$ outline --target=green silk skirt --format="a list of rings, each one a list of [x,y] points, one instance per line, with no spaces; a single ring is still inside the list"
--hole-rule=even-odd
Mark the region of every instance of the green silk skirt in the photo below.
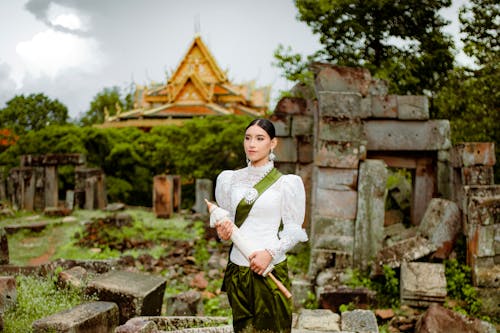
[[[287,299],[269,277],[264,277],[252,271],[249,267],[239,266],[229,261],[225,273],[222,290],[227,292],[228,298],[232,311],[234,333],[245,332],[291,332],[292,318],[292,308],[291,299]],[[288,275],[288,269],[286,260],[277,264],[272,272],[274,276],[284,284],[290,290],[290,281]]]

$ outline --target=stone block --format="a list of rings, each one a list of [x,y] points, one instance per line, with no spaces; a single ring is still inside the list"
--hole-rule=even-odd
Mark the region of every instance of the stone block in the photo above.
[[[356,142],[364,140],[363,125],[359,120],[338,121],[332,118],[323,117],[319,119],[318,130],[318,139],[326,141],[349,142],[354,141]]]
[[[352,266],[352,253],[348,253],[337,251],[321,249],[311,249],[311,254],[309,267],[308,271],[308,275],[313,281],[319,272],[329,268],[345,269]]]
[[[311,66],[315,75],[315,86],[316,92],[321,91],[348,92],[356,92],[364,96],[368,95],[370,89],[374,84],[370,73],[368,69],[357,67],[347,67],[321,63],[315,63]]]
[[[62,271],[58,274],[58,280],[57,278],[58,285],[64,288],[68,287],[81,288],[84,286],[88,278],[87,270],[80,266],[76,266],[69,269]]]
[[[22,167],[43,166],[54,166],[66,164],[75,165],[84,165],[86,162],[86,156],[82,154],[54,154],[32,155],[22,155],[21,158],[21,163],[20,161]]]
[[[447,162],[440,161],[438,157],[437,166],[437,179],[438,193],[440,197],[447,199],[454,199],[453,190],[453,178],[452,180],[453,171],[450,164]]]
[[[487,257],[494,256],[500,253],[496,253],[495,248],[496,241],[496,237],[500,237],[500,224],[495,224],[491,225],[485,225],[481,226],[477,229],[478,231],[478,240],[477,249],[476,253],[477,257]]]
[[[288,137],[291,135],[292,117],[289,115],[285,115],[279,116],[273,115],[270,119],[275,127],[275,133],[277,137]]]
[[[398,118],[402,120],[429,120],[429,105],[427,96],[419,95],[398,95],[397,100]]]
[[[340,143],[332,141],[319,141],[314,161],[315,165],[322,167],[331,167],[340,168],[357,169],[360,160],[366,159],[366,142],[348,142]]]
[[[307,108],[307,101],[305,98],[295,97],[282,97],[278,102],[276,106],[273,114],[278,116],[289,115],[302,115],[306,114]]]
[[[17,292],[16,281],[14,276],[0,276],[0,313],[4,313],[10,308],[14,307],[16,305],[17,297]]]
[[[345,169],[329,168],[325,168],[317,167],[316,170],[316,178],[317,186],[322,189],[341,190],[357,190],[358,173],[358,169]]]
[[[403,262],[408,262],[413,261],[428,255],[436,250],[435,246],[427,239],[417,235],[417,236],[400,241],[391,246],[385,247],[378,252],[376,258],[373,263],[372,272],[374,275],[381,274],[383,265],[387,265],[392,268],[400,267]]]
[[[278,162],[297,162],[297,139],[290,137],[278,137],[278,144],[274,152],[276,154]]]
[[[473,166],[471,167],[464,167],[460,169],[461,173],[461,185],[494,185],[494,171],[492,166]]]
[[[500,195],[495,195],[493,196],[488,196],[484,197],[478,196],[473,196],[468,199],[467,210],[467,214],[466,212],[467,219],[466,223],[469,225],[485,225],[500,224]]]
[[[443,199],[433,198],[430,202],[421,221],[418,229],[421,235],[429,239],[438,249],[446,246],[447,252],[443,254],[447,256],[452,249],[451,248],[450,244],[452,244],[461,231],[461,218],[460,211],[457,204],[455,202]]]
[[[406,262],[401,264],[400,283],[400,293],[401,303],[413,306],[427,306],[432,303],[438,302],[443,303],[447,294],[446,287],[445,269],[443,264],[439,264],[419,262]]]
[[[35,321],[32,325],[33,333],[56,332],[88,333],[93,332],[99,333],[113,332],[119,323],[119,310],[117,304],[110,302],[92,302],[79,305],[69,310],[63,311],[55,314]]]
[[[195,205],[193,206],[193,210],[198,213],[208,214],[207,206],[204,200],[206,199],[213,202],[213,183],[211,179],[196,179],[195,184]]]
[[[318,93],[319,113],[320,117],[329,117],[337,119],[357,119],[361,118],[361,96],[359,93],[324,91],[319,91]]]
[[[352,332],[375,333],[379,332],[376,318],[374,313],[370,310],[365,310],[358,309],[351,311],[344,311],[341,315],[341,327],[342,331]]]
[[[451,147],[450,130],[449,120],[410,121],[384,120],[371,120],[364,122],[364,132],[366,136],[368,150],[377,150],[400,151],[405,150],[422,151],[447,149]]]
[[[487,267],[481,267],[473,266],[473,277],[474,285],[483,288],[500,288],[500,265],[496,264],[498,265],[494,265]]]
[[[495,165],[496,160],[495,153],[495,143],[491,142],[466,142],[464,143],[459,143],[453,146],[451,152],[451,162],[453,167],[465,167],[481,165],[486,166],[491,166]]]
[[[295,163],[291,163],[275,161],[275,167],[283,174],[295,174],[296,172],[297,164]]]
[[[340,316],[330,310],[326,309],[317,309],[313,310],[307,309],[302,309],[299,313],[294,329],[312,331],[319,331],[336,332],[340,331]]]
[[[183,316],[149,316],[145,317],[136,317],[131,319],[124,325],[119,326],[113,333],[149,333],[172,332],[180,333],[181,332],[226,333],[232,333],[233,331],[232,325],[229,325],[229,318],[225,317]]]
[[[360,118],[363,119],[369,118],[372,117],[372,105],[371,96],[367,96],[362,98],[360,104]]]
[[[327,218],[354,219],[356,218],[357,197],[357,192],[352,190],[335,190],[316,188],[315,199],[316,203],[314,209],[313,214],[317,214]]]
[[[193,290],[189,290],[189,291],[172,296],[168,298],[167,303],[167,307],[166,316],[194,316],[201,315],[203,311],[203,304],[201,294],[200,292]]]
[[[328,218],[320,216],[313,216],[313,230],[310,240],[313,248],[320,248],[350,253],[353,251],[354,235],[354,220],[334,218]]]
[[[313,163],[314,147],[313,140],[312,136],[304,136],[302,137],[298,137],[298,162],[301,163]]]
[[[309,136],[313,135],[313,132],[314,118],[311,116],[294,115],[292,119],[292,123],[291,134],[293,136]]]
[[[309,298],[309,294],[312,293],[313,289],[312,283],[310,281],[298,278],[296,278],[291,281],[291,292],[293,296],[293,304],[294,312],[296,312],[304,307]]]
[[[370,83],[369,90],[369,94],[372,95],[387,95],[389,90],[388,84],[387,81],[381,79],[375,78],[373,78]]]
[[[375,96],[371,96],[371,117],[376,118],[395,119],[398,117],[398,113],[397,96],[395,95],[377,95]]]
[[[163,301],[163,297],[166,285],[166,281],[163,277],[139,273],[124,271],[111,271],[97,277],[89,282],[86,292],[89,294],[96,294],[99,300],[114,302],[118,304],[120,311],[120,324],[124,323],[129,319],[135,316],[144,315],[152,315],[150,316],[160,315]]]
[[[361,163],[359,170],[357,213],[355,219],[353,260],[354,266],[362,270],[368,270],[369,264],[381,248],[384,235],[384,224],[385,202],[387,193],[386,188],[386,184],[388,175],[386,164],[380,160],[366,160]]]

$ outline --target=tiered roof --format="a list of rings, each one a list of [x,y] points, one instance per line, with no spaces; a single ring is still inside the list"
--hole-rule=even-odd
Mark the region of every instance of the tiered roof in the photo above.
[[[134,109],[124,112],[118,112],[115,116],[107,117],[101,127],[119,127],[132,126],[146,128],[162,124],[179,122],[187,118],[209,115],[219,115],[242,114],[254,116],[261,116],[267,111],[270,95],[270,87],[255,88],[255,84],[251,82],[246,84],[234,84],[229,81],[226,74],[218,65],[207,47],[198,34],[191,43],[185,55],[165,85],[137,86],[134,96]]]

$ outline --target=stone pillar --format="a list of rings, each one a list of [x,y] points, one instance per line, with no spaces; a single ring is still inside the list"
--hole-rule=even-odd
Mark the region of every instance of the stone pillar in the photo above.
[[[209,179],[196,179],[195,200],[195,204],[192,209],[197,213],[208,213],[207,206],[204,199],[210,200],[208,201],[213,201],[213,182]]]
[[[158,175],[153,178],[153,210],[157,218],[170,218],[173,213],[173,188],[174,186],[172,177],[165,175]]]
[[[53,165],[45,166],[45,208],[50,207],[58,207],[58,183],[57,166]]]
[[[180,175],[171,175],[173,183],[173,211],[177,213],[181,213],[181,198],[182,188],[181,179]]]
[[[7,199],[6,184],[6,178],[4,174],[5,170],[5,167],[1,166],[0,167],[0,201],[4,201]]]
[[[366,160],[360,163],[359,174],[358,191],[357,212],[354,233],[353,263],[355,267],[365,271],[371,266],[371,262],[382,247],[384,235],[384,223],[386,191],[387,173],[386,165],[383,161],[377,160]]]
[[[33,211],[34,209],[36,185],[36,173],[34,168],[24,168],[21,178],[22,182],[22,199],[23,197],[22,207],[24,210]]]
[[[85,180],[85,201],[84,208],[88,210],[90,210],[94,209],[95,205],[95,200],[96,200],[95,196],[96,190],[96,183],[97,181],[95,177],[90,177]]]
[[[4,265],[9,264],[9,256],[8,241],[7,234],[4,228],[0,228],[0,265]]]

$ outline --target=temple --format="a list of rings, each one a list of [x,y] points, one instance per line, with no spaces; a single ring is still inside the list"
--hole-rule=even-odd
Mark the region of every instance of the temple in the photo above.
[[[137,85],[134,95],[134,109],[126,111],[118,110],[116,114],[111,116],[106,115],[105,122],[98,127],[127,127],[132,126],[147,129],[155,126],[182,122],[183,120],[199,116],[214,115],[239,115],[262,116],[267,110],[270,97],[270,86],[257,88],[253,82],[245,84],[234,84],[229,81],[225,72],[219,67],[211,53],[199,35],[196,35],[179,65],[165,84],[145,86]]]

